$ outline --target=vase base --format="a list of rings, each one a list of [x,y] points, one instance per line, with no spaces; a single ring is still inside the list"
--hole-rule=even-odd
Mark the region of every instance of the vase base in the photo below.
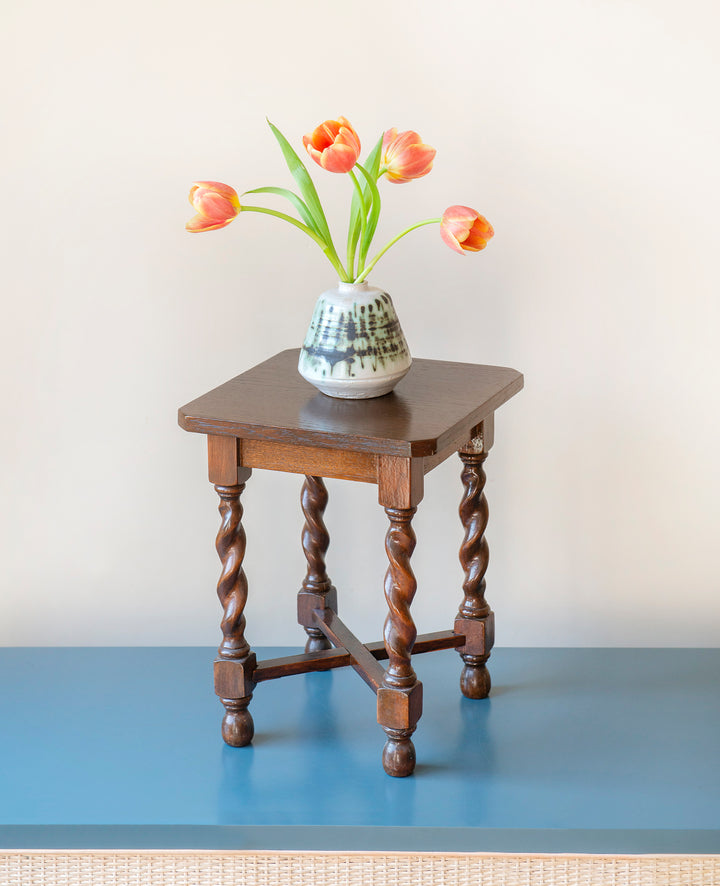
[[[318,378],[310,378],[301,372],[300,374],[323,394],[330,397],[340,399],[369,399],[383,396],[391,392],[399,381],[406,375],[410,368],[409,366],[391,375],[385,375],[379,378],[348,378],[344,379]]]

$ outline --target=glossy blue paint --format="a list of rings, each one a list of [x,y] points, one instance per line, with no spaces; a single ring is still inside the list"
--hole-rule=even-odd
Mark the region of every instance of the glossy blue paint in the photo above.
[[[720,650],[496,649],[491,660],[494,694],[486,701],[468,701],[459,694],[460,659],[452,650],[415,657],[414,665],[425,685],[424,714],[415,737],[419,765],[413,778],[391,779],[379,764],[384,735],[375,722],[375,696],[350,669],[292,677],[259,685],[252,703],[257,735],[251,748],[228,749],[218,735],[222,709],[212,691],[212,650],[196,648],[0,649],[0,846],[11,847],[406,849],[448,851],[720,852]],[[272,657],[288,650],[264,649],[259,657]]]

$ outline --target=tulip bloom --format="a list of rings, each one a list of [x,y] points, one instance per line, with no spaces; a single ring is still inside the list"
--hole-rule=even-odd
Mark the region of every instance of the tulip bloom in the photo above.
[[[386,174],[389,181],[395,183],[404,183],[425,176],[431,171],[436,150],[428,145],[423,143],[418,133],[414,131],[405,131],[398,134],[397,128],[391,128],[384,133],[380,169],[380,175]]]
[[[323,168],[330,172],[341,173],[346,173],[352,170],[359,157],[361,148],[359,137],[352,127],[348,120],[341,116],[336,120],[327,120],[321,124],[310,134],[303,137],[303,143],[310,156]]]
[[[494,234],[493,228],[485,218],[474,210],[464,206],[456,205],[448,208],[444,213],[440,222],[440,231],[442,238],[449,247],[458,253],[479,251],[485,248],[489,240]]]
[[[199,232],[213,230],[227,226],[238,214],[242,208],[236,191],[231,187],[223,183],[208,181],[194,183],[190,191],[189,198],[197,213],[186,225],[186,230],[190,232]]]

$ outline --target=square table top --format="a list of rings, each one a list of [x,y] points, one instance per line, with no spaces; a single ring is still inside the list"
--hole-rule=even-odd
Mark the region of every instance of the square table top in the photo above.
[[[283,351],[180,408],[178,422],[185,430],[212,435],[264,440],[410,457],[431,456],[457,442],[461,445],[470,438],[470,432],[523,387],[523,375],[511,368],[421,359],[415,359],[409,372],[390,394],[368,400],[350,400],[333,398],[320,393],[297,372],[299,348]]]

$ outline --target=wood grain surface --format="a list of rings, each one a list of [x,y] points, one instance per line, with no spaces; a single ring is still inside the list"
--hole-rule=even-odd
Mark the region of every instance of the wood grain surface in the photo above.
[[[414,361],[410,371],[392,393],[375,399],[356,401],[331,398],[320,393],[300,376],[296,369],[299,351],[295,349],[282,352],[182,407],[179,411],[179,423],[185,430],[220,436],[233,436],[247,440],[266,440],[376,454],[418,457],[434,455],[445,450],[458,449],[468,441],[471,430],[523,387],[522,374],[509,368],[419,359]]]

